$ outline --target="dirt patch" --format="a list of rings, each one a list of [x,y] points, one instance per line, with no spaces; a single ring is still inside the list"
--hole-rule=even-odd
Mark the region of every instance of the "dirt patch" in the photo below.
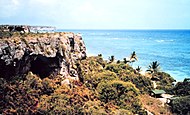
[[[144,96],[143,94],[140,98],[143,106],[147,111],[152,112],[149,114],[153,113],[151,114],[160,115],[172,115],[172,114],[167,106],[163,106],[163,102],[158,99],[152,97],[146,94]]]

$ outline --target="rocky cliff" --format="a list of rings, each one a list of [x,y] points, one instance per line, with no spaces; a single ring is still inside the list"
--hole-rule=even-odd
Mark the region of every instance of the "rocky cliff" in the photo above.
[[[73,77],[77,79],[79,78],[78,71],[79,71],[77,61],[86,58],[86,49],[84,43],[80,34],[68,33],[60,32],[62,33],[46,33],[36,34],[32,33],[26,34],[21,35],[17,33],[12,36],[8,37],[4,37],[0,38],[0,77],[2,77],[8,80],[12,79],[17,76],[21,76],[29,72],[30,71],[35,74],[39,75],[42,78],[52,75],[60,75],[67,78],[68,77]]]

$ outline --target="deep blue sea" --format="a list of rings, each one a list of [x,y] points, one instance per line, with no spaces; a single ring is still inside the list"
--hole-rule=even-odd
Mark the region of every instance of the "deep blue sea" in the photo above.
[[[154,61],[158,61],[160,63],[161,71],[167,72],[168,73],[178,81],[182,81],[185,78],[190,77],[190,30],[57,30],[60,31],[67,31],[77,33],[81,33],[83,37],[83,39],[87,48],[87,54],[90,55],[95,55],[102,54],[104,58],[104,59],[108,59],[109,56],[114,55],[117,60],[121,60],[126,57],[129,57],[132,52],[135,51],[137,55],[138,59],[132,66],[134,67],[141,66],[144,71],[145,71],[150,63]]]

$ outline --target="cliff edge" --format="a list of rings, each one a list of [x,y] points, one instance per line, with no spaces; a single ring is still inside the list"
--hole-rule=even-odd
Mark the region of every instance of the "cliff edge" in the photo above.
[[[67,33],[63,32],[59,32],[54,33],[45,33],[33,34],[35,33],[22,34],[16,33],[9,37],[4,37],[0,38],[0,77],[2,77],[8,80],[12,79],[17,76],[21,76],[29,72],[30,71],[35,74],[39,75],[42,78],[52,75],[60,75],[67,78],[68,77],[74,77],[75,79],[79,79],[77,64],[77,60],[80,60],[86,58],[86,48],[84,43],[80,34],[76,34],[68,32]]]

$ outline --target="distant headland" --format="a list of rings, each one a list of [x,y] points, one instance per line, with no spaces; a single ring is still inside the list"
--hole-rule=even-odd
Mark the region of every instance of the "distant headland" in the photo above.
[[[6,32],[16,32],[29,33],[30,32],[37,33],[40,32],[38,33],[47,32],[54,32],[56,29],[56,27],[48,26],[37,26],[23,25],[0,25],[0,30]]]

